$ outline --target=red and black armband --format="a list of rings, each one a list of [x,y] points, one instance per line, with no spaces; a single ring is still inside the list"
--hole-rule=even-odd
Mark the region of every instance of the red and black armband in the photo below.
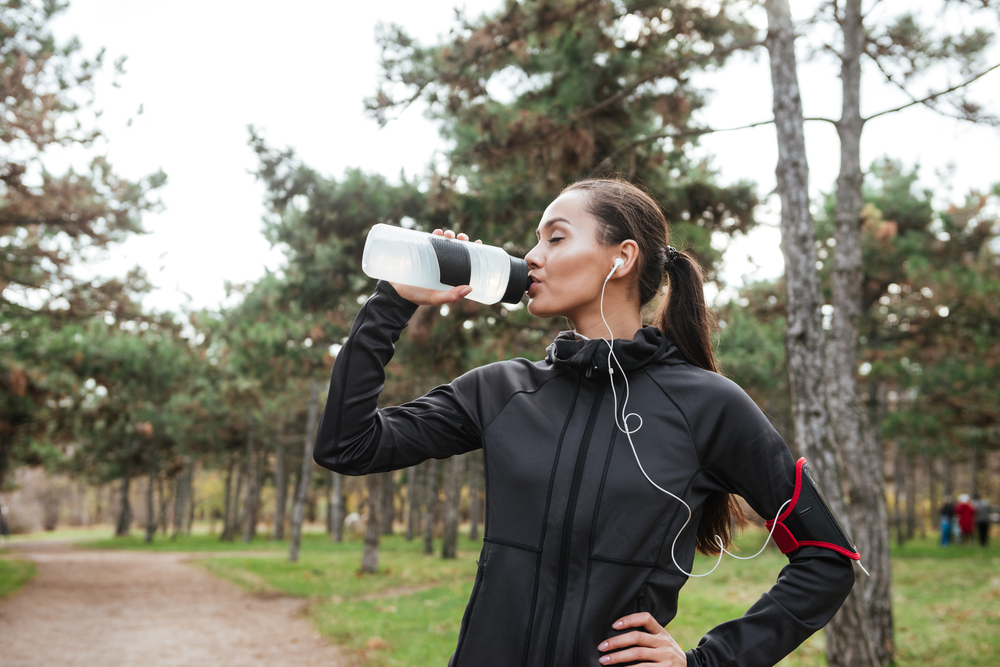
[[[817,546],[831,549],[853,560],[861,559],[856,548],[831,510],[817,487],[811,475],[805,458],[800,458],[796,464],[796,481],[793,495],[786,509],[777,518],[765,522],[769,532],[773,527],[772,537],[782,553],[788,553],[804,546]]]

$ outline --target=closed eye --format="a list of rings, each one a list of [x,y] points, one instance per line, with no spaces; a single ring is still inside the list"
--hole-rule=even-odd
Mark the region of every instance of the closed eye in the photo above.
[[[549,243],[554,243],[560,241],[564,239],[564,237],[553,237],[549,239]]]

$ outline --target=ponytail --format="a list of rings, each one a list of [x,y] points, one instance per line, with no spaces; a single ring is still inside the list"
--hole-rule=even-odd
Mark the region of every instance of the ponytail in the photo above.
[[[712,349],[712,333],[716,325],[715,313],[708,308],[704,298],[702,271],[697,261],[686,252],[679,252],[669,246],[663,266],[667,276],[667,291],[656,312],[655,321],[661,331],[675,343],[689,363],[713,372],[719,372]],[[715,555],[719,553],[718,537],[726,548],[731,547],[734,528],[743,528],[749,521],[735,497],[727,492],[711,492],[704,503],[696,537],[696,547],[702,554]]]
[[[655,323],[677,346],[690,363],[713,372],[718,372],[712,348],[712,332],[716,324],[716,318],[705,302],[703,287],[703,276],[699,265],[688,253],[675,251],[672,247],[663,264],[668,278],[668,290],[655,315]]]

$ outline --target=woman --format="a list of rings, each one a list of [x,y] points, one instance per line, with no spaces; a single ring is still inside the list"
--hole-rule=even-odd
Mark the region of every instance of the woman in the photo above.
[[[811,493],[810,483],[764,415],[741,389],[717,372],[712,358],[710,321],[697,263],[667,245],[667,223],[655,202],[638,188],[617,180],[587,180],[568,187],[545,211],[537,229],[538,243],[525,257],[530,270],[528,312],[539,317],[566,316],[574,328],[557,336],[541,362],[516,359],[480,367],[403,406],[376,408],[395,341],[418,305],[453,303],[472,291],[466,285],[445,292],[381,283],[359,314],[337,359],[315,451],[317,463],[339,472],[357,475],[397,469],[483,447],[487,488],[485,536],[477,577],[450,666],[557,666],[638,663],[645,665],[772,665],[830,620],[855,581],[847,547],[799,546],[804,542],[825,543],[826,538],[793,527],[798,515],[818,516],[791,499]],[[675,617],[678,592],[691,570],[695,549],[718,554],[719,544],[729,545],[731,523],[745,520],[730,493],[740,493],[762,517],[776,517],[790,561],[775,586],[742,617],[713,628],[696,648],[683,652],[662,626]],[[641,308],[659,293],[665,273],[670,292],[655,317],[658,326],[642,326]],[[612,339],[616,361],[609,359],[609,343]],[[622,404],[628,380],[628,410]],[[683,504],[650,484],[682,498]]]

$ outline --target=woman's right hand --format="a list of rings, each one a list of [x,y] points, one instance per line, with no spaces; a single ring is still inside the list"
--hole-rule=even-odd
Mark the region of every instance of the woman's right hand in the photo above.
[[[471,292],[472,288],[467,285],[457,286],[448,291],[444,291],[412,286],[391,282],[392,288],[403,298],[418,305],[436,306],[459,301]],[[464,232],[457,235],[451,230],[443,231],[437,228],[432,234],[449,238],[455,238],[468,242],[469,238]],[[475,243],[481,243],[480,239]]]

